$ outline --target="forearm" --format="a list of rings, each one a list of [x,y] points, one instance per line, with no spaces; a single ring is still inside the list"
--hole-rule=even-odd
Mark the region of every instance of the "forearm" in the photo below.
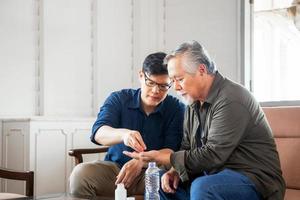
[[[113,128],[109,126],[105,125],[104,125],[97,130],[97,132],[95,136],[95,140],[100,144],[109,146],[121,143],[123,140],[124,135],[127,131],[128,133],[128,129],[117,128]]]
[[[158,152],[165,153],[170,153],[170,154],[174,152],[172,149],[168,148],[164,148],[157,151],[160,151]]]
[[[170,156],[173,152],[173,150],[167,148],[163,148],[165,149],[151,151],[147,152],[142,152],[141,154],[137,155],[135,159],[141,162],[143,162],[143,167],[146,168],[148,167],[148,163],[151,162],[155,162],[160,166],[164,166],[169,169],[171,167],[170,162]]]
[[[155,159],[156,161],[157,162],[162,165],[164,165],[169,168],[171,163],[170,162],[170,157],[173,152],[174,152],[173,150],[168,148],[165,148],[158,151],[159,152],[158,157],[157,155]]]

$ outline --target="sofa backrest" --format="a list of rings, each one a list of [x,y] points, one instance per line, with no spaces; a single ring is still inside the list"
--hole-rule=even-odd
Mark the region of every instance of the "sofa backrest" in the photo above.
[[[272,129],[280,159],[283,176],[286,182],[287,189],[293,189],[300,190],[300,106],[298,107],[264,107],[263,109],[270,125]]]

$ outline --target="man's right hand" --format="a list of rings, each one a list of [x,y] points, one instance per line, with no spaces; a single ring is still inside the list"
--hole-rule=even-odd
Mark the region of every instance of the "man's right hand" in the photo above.
[[[164,192],[169,193],[175,193],[179,183],[180,178],[178,173],[175,171],[176,170],[172,168],[164,174],[161,179],[161,185]]]
[[[143,140],[141,134],[137,131],[133,130],[129,130],[124,134],[123,139],[123,141],[125,145],[130,147],[136,151],[139,152],[144,152],[142,151],[146,150],[146,146]]]
[[[142,168],[144,164],[142,161],[138,161],[138,160],[133,159],[129,161],[121,168],[121,169],[119,173],[116,178],[117,178],[115,184],[122,183],[124,184],[125,188],[127,188],[128,189],[133,183],[137,176],[139,176],[142,170]]]

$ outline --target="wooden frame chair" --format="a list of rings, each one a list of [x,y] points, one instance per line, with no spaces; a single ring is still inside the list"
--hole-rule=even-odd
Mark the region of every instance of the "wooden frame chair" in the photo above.
[[[86,154],[104,153],[106,153],[108,151],[109,147],[107,146],[102,146],[97,148],[80,149],[73,149],[69,150],[68,154],[71,156],[73,156],[75,159],[75,165],[77,165],[83,162],[83,155]]]
[[[26,183],[26,188],[25,195],[29,197],[34,195],[34,172],[32,171],[18,171],[5,168],[0,168],[0,178],[7,179],[18,180],[27,182]],[[4,193],[2,193],[2,194],[6,194]],[[1,196],[1,193],[0,194]]]

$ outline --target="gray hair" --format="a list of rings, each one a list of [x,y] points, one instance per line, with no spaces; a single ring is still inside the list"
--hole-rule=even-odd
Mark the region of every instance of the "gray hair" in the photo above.
[[[185,60],[184,67],[187,73],[195,74],[200,63],[205,65],[208,72],[208,74],[215,74],[217,70],[215,63],[211,60],[209,55],[205,48],[202,46],[196,41],[193,40],[189,42],[186,42],[180,45],[172,52],[166,56],[164,60],[165,64],[167,64],[169,60],[177,56],[181,55],[185,55],[187,59]]]

